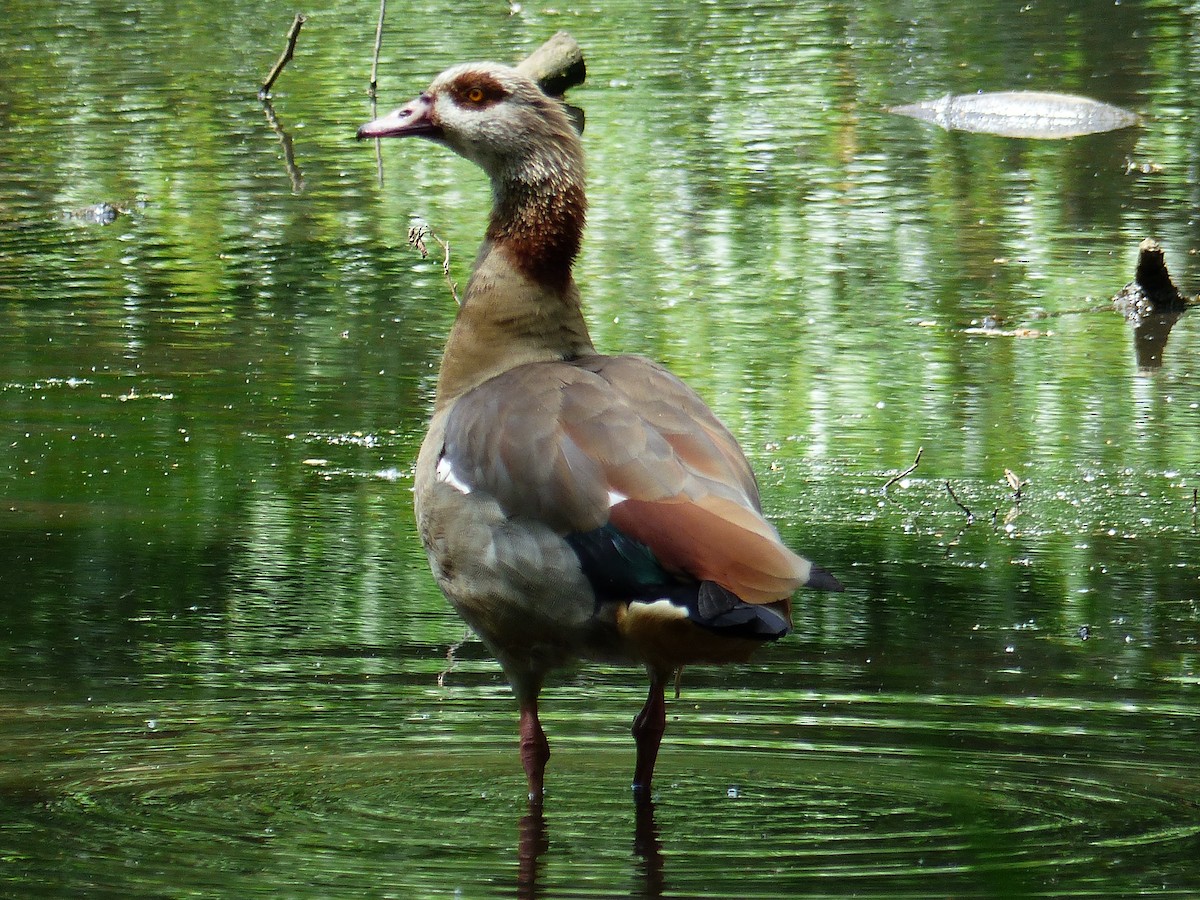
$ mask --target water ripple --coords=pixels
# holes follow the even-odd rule
[[[1133,745],[1148,721],[1178,731],[1196,730],[1198,713],[1181,705],[1092,703],[1088,722],[1104,712],[1119,728],[1036,722],[1036,716],[1070,715],[1076,701],[810,694],[811,711],[782,716],[772,696],[699,691],[672,705],[654,810],[638,812],[627,795],[632,749],[626,727],[637,693],[619,690],[583,712],[568,691],[551,692],[545,719],[554,748],[545,818],[526,818],[510,705],[500,687],[351,694],[330,685],[303,710],[293,699],[8,708],[3,721],[21,720],[0,767],[3,882],[53,870],[41,896],[81,893],[101,883],[127,896],[152,896],[165,889],[323,896],[384,885],[381,896],[428,896],[459,889],[467,896],[507,896],[536,882],[552,896],[610,896],[634,889],[644,896],[691,895],[746,897],[790,895],[985,896],[999,894],[1087,895],[1100,874],[1104,885],[1182,893],[1196,884],[1193,861],[1200,843],[1200,778],[1191,765],[1155,750],[1153,736]],[[29,771],[18,764],[35,746],[54,762]],[[948,707],[954,718],[931,718],[928,710]]]

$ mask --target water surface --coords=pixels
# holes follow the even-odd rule
[[[453,305],[437,253],[425,260],[405,244],[410,226],[425,223],[450,245],[452,277],[462,284],[487,214],[488,187],[472,166],[427,143],[358,144],[377,7],[342,2],[312,12],[268,110],[254,96],[281,47],[292,14],[262,3],[13,3],[0,43],[0,505],[0,886],[13,896],[930,896],[1196,894],[1200,833],[1197,490],[1200,485],[1200,340],[1191,311],[1173,326],[1156,370],[1138,366],[1132,333],[1108,301],[1132,276],[1140,239],[1158,238],[1184,292],[1200,290],[1197,173],[1200,12],[1187,3],[778,3],[577,7],[428,5],[388,10],[380,104],[404,102],[444,66],[468,58],[518,59],[562,27],[583,44],[590,77],[570,98],[587,112],[591,221],[578,272],[598,346],[653,355],[692,382],[743,441],[784,538],[847,582],[845,595],[803,597],[795,634],[743,668],[686,671],[668,723],[653,811],[632,806],[630,720],[645,695],[640,672],[588,666],[562,675],[543,695],[553,755],[544,818],[528,816],[515,744],[515,708],[496,666],[443,602],[428,572],[411,513],[412,470]],[[1083,94],[1142,113],[1141,128],[1055,143],[943,132],[882,110],[955,92],[1037,88]],[[101,202],[120,211],[108,225],[89,214]]]

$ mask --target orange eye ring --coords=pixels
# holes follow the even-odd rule
[[[482,88],[477,86],[472,88],[467,92],[466,97],[469,102],[477,104],[482,102],[485,98],[485,93]]]

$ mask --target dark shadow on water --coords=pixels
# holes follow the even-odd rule
[[[632,848],[637,861],[638,882],[630,896],[650,899],[662,897],[665,889],[662,847],[652,799],[640,798],[635,801],[635,815]],[[529,811],[518,821],[518,868],[516,896],[522,900],[531,900],[544,895],[539,889],[540,859],[549,851],[551,844],[547,823],[541,806],[531,804]]]

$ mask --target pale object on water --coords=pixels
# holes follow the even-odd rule
[[[938,99],[888,108],[890,112],[934,123],[945,129],[1023,138],[1062,139],[1122,129],[1140,123],[1137,113],[1085,97],[1040,91],[1006,91],[958,95],[948,94]]]

